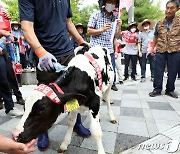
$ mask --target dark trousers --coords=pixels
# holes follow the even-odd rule
[[[115,58],[114,53],[111,53],[110,56],[111,56],[111,60],[113,68],[114,74],[114,80],[113,85],[115,85],[116,79],[116,69]]]
[[[166,63],[167,63],[168,75],[168,77],[166,87],[166,91],[169,92],[174,91],[175,89],[175,82],[179,67],[180,67],[180,52],[168,53],[169,52],[162,53],[158,53],[158,51],[155,55],[155,62],[154,79],[154,84],[153,82],[154,89],[155,91],[160,92],[162,91],[163,77]]]
[[[146,59],[146,53],[142,53],[142,57],[140,57],[139,61],[140,59],[141,73],[141,78],[146,78],[146,67],[147,59],[149,61],[150,65],[151,74],[151,78],[154,78],[154,56],[152,56],[149,54]]]
[[[135,79],[136,71],[137,56],[138,55],[132,55],[124,54],[125,62],[125,67],[124,74],[125,78],[128,78],[129,77],[128,70],[129,64],[131,60],[132,66],[131,78]]]
[[[10,86],[12,89],[14,93],[14,95],[15,95],[17,100],[22,99],[22,95],[19,89],[19,88],[16,76],[13,69],[11,61],[7,60],[6,63],[7,75],[8,81],[10,85]]]
[[[10,86],[8,82],[7,76],[6,63],[3,55],[0,55],[0,98],[3,98],[5,108],[6,112],[9,112],[12,108],[13,110],[14,105],[13,98],[12,100],[12,95]]]

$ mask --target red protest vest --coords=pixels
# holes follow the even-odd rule
[[[9,20],[4,17],[4,10],[2,6],[0,4],[0,30],[4,30],[9,31],[11,30],[10,20]]]
[[[136,41],[137,37],[136,33],[128,32],[130,31],[125,31],[122,36],[125,40],[127,43],[135,43]]]

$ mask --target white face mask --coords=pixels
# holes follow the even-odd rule
[[[18,28],[19,27],[14,27],[14,31],[15,29],[17,32]]]
[[[110,13],[111,12],[115,9],[115,5],[107,3],[106,2],[106,6],[105,7],[108,13],[109,12]]]
[[[131,28],[130,30],[131,32],[135,32],[136,30],[136,28]]]
[[[145,25],[144,30],[148,30],[150,28],[149,24],[148,26],[146,26]]]

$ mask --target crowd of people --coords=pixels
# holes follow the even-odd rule
[[[114,72],[114,81],[111,90],[118,91],[116,84],[122,84],[127,81],[130,75],[132,80],[137,81],[137,62],[139,62],[141,69],[141,78],[140,82],[146,82],[146,65],[148,60],[150,65],[151,79],[154,89],[149,95],[151,97],[161,95],[162,89],[163,77],[165,70],[165,66],[167,65],[168,74],[165,94],[174,98],[179,98],[175,91],[175,80],[180,78],[180,29],[179,25],[180,19],[176,14],[179,9],[179,5],[178,1],[168,1],[166,5],[165,18],[156,23],[150,19],[146,19],[139,23],[131,22],[125,31],[121,31],[122,22],[118,17],[114,10],[119,7],[119,0],[99,0],[100,9],[92,14],[89,20],[87,27],[79,23],[74,25],[71,19],[72,15],[72,11],[70,5],[70,0],[54,1],[43,1],[45,0],[34,1],[26,0],[28,1],[19,0],[20,23],[16,22],[11,22],[11,31],[4,30],[0,30],[0,104],[0,109],[2,109],[4,104],[6,114],[19,116],[24,113],[16,109],[12,98],[12,93],[14,93],[17,99],[17,103],[24,105],[24,100],[19,89],[21,77],[20,73],[16,73],[15,68],[17,64],[21,64],[23,69],[30,68],[33,72],[36,65],[40,66],[36,70],[38,84],[48,84],[54,74],[51,70],[55,69],[54,61],[66,66],[74,56],[74,49],[80,45],[88,48],[98,45],[105,47],[109,49]],[[78,113],[76,122],[74,129],[80,136],[87,137],[91,135],[90,131],[81,124],[81,115]],[[40,135],[37,141],[38,150],[47,150],[49,143],[48,130]],[[32,145],[35,143],[32,141],[27,145],[23,144],[19,145],[15,145],[15,141],[11,140],[12,144],[9,150],[15,147],[20,147],[13,150],[21,150],[22,153],[33,151]],[[124,74],[122,71],[122,54],[124,57]],[[0,145],[0,151],[8,151],[8,149]],[[9,141],[9,139],[0,135],[0,144],[2,139]],[[90,37],[90,42],[89,44],[86,37],[87,33]],[[5,13],[5,18],[10,19],[8,13]],[[34,53],[35,58],[32,57]],[[116,76],[116,71],[118,76]]]

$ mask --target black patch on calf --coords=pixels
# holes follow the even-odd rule
[[[99,58],[95,53],[91,53],[92,57],[95,59],[99,59]]]

